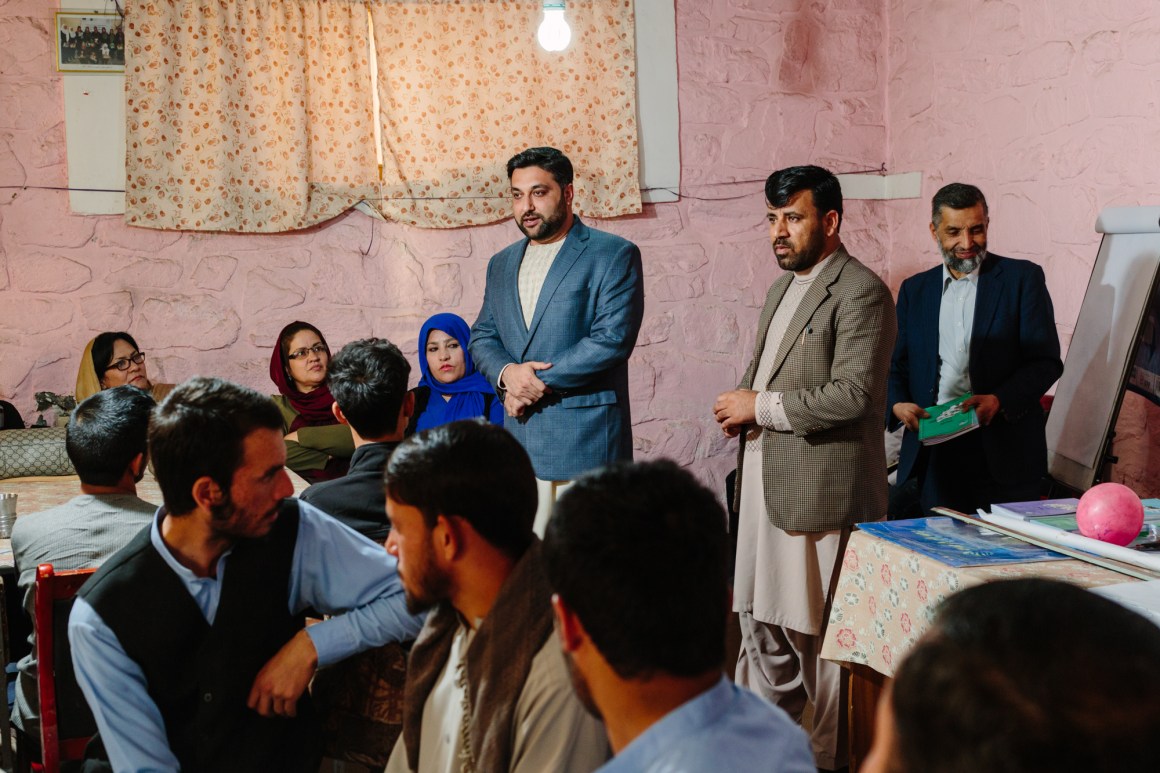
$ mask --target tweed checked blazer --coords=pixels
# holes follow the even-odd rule
[[[770,321],[794,277],[790,271],[772,284],[760,316],[755,351],[739,388],[779,392],[792,431],[762,430],[763,488],[770,523],[786,531],[827,532],[886,515],[887,489],[883,421],[890,359],[896,333],[895,309],[891,294],[881,279],[840,246],[813,282],[791,320],[778,352],[771,378],[767,384],[753,384]],[[739,448],[737,491],[739,497],[743,478],[744,434]]]
[[[543,480],[569,480],[586,471],[619,460],[633,458],[627,360],[634,348],[643,315],[644,301],[641,256],[637,246],[620,237],[588,227],[576,218],[544,281],[530,326],[525,323],[518,288],[518,273],[529,239],[518,241],[493,256],[489,264],[483,306],[473,328],[469,350],[478,369],[494,386],[505,365],[530,361],[550,362],[553,366],[538,374],[552,392],[528,408],[520,418],[505,417],[505,427],[521,442],[531,458],[537,477]]]

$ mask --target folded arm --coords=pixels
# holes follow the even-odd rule
[[[424,617],[407,612],[403,588],[397,572],[397,564],[381,544],[377,544],[306,503],[300,503],[299,535],[292,566],[290,596],[291,611],[313,608],[332,617],[308,628],[307,633],[317,651],[318,666],[324,667],[359,652],[388,643],[413,640],[421,629]]]
[[[291,613],[310,608],[332,616],[299,632],[268,661],[256,677],[247,700],[250,707],[264,715],[294,716],[297,702],[318,667],[327,666],[359,652],[391,642],[414,640],[422,625],[423,617],[408,613],[395,559],[387,554],[384,548],[306,503],[300,502],[299,532],[292,561],[289,600]]]

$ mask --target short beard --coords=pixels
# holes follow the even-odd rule
[[[417,587],[413,590],[406,588],[408,583],[404,582],[404,589],[406,605],[409,612],[415,615],[428,611],[443,601],[450,597],[451,585],[449,576],[436,570],[432,569],[432,556],[428,556],[428,561],[424,567],[421,575],[416,583]]]
[[[823,256],[824,248],[824,233],[819,229],[810,235],[809,239],[800,252],[793,252],[783,257],[774,254],[780,268],[787,271],[802,271],[813,268]],[[775,240],[770,247],[776,247],[779,243],[789,246],[788,241]]]
[[[565,652],[564,655],[574,693],[581,704],[590,715],[599,720],[603,720],[603,716],[593,697],[587,680],[576,664],[573,657],[570,653]]]
[[[962,275],[969,275],[978,269],[987,257],[987,252],[985,247],[981,248],[976,256],[970,259],[961,259],[954,257],[953,251],[948,252],[940,246],[940,251],[942,255],[944,263],[950,270]]]
[[[537,242],[543,242],[558,234],[562,228],[567,218],[567,212],[562,208],[553,213],[550,217],[542,214],[539,226],[533,231],[526,228],[520,218],[516,220],[517,226],[526,237]]]

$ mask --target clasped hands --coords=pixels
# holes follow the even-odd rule
[[[725,435],[729,437],[737,437],[746,425],[756,424],[756,397],[758,393],[752,390],[739,389],[722,393],[717,397],[713,407],[715,420],[720,424]]]
[[[504,405],[507,415],[514,418],[522,415],[527,408],[552,391],[538,376],[538,372],[552,368],[551,363],[536,361],[509,364],[502,372],[502,387],[505,391]]]

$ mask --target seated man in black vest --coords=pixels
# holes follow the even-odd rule
[[[77,678],[94,713],[104,746],[114,770],[253,771],[317,771],[321,755],[319,737],[305,690],[316,669],[385,642],[413,639],[422,621],[407,612],[395,562],[383,549],[312,507],[291,498],[279,410],[266,396],[219,379],[195,378],[177,387],[152,415],[148,439],[164,503],[150,527],[104,564],[81,590],[68,623]],[[334,617],[305,629],[303,611],[310,608]]]
[[[385,339],[371,338],[350,342],[336,354],[330,363],[327,382],[334,401],[331,409],[338,421],[350,427],[355,447],[347,474],[340,478],[313,484],[302,493],[301,498],[372,539],[379,541],[385,539],[390,527],[386,516],[383,471],[392,452],[403,437],[414,407],[414,395],[407,390],[410,365],[396,346]]]
[[[466,419],[430,429],[406,439],[393,454],[386,471],[387,511],[393,524],[386,547],[397,559],[411,610],[434,608],[412,650],[408,666],[402,735],[387,765],[386,772],[449,773],[467,770],[482,773],[538,773],[542,771],[588,773],[607,760],[608,749],[601,723],[587,713],[572,691],[567,665],[553,638],[550,598],[539,542],[532,530],[537,501],[536,481],[529,457],[518,441],[501,426]]]

